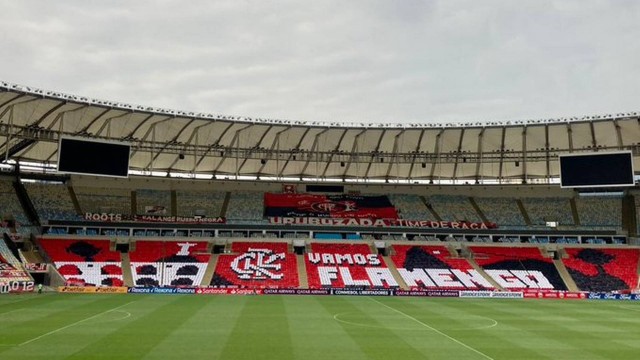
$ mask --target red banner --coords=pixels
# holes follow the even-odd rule
[[[197,288],[195,293],[199,295],[259,295],[263,294],[263,289],[249,289],[227,288]]]
[[[122,214],[106,213],[94,213],[86,212],[83,218],[88,221],[115,222],[155,222],[174,223],[197,224],[201,223],[206,224],[226,223],[226,219],[222,217],[186,217],[174,216],[152,215],[136,215],[134,216]]]
[[[483,229],[494,229],[498,227],[496,223],[478,223],[462,222],[440,221],[418,220],[393,219],[343,218],[316,218],[302,217],[298,218],[294,217],[270,217],[268,221],[272,224],[289,225],[335,226],[361,226],[384,227],[410,227],[440,229],[470,229],[474,230]]]
[[[34,281],[12,281],[10,282],[0,282],[0,294],[13,293],[33,292],[35,287]]]
[[[347,218],[372,219],[398,219],[397,211],[386,196],[366,196],[351,194],[329,195],[299,194],[281,194],[265,193],[264,198],[265,215],[276,217],[280,216],[291,217]]]
[[[0,282],[25,281],[31,281],[32,279],[28,273],[10,264],[4,259],[0,256]]]
[[[48,264],[44,263],[26,263],[25,265],[24,263],[24,267],[28,272],[41,273],[46,273],[48,270]]]
[[[524,292],[524,297],[527,298],[553,299],[587,299],[587,294],[583,292],[554,291],[542,291],[528,290]]]
[[[142,222],[154,222],[177,223],[184,223],[193,224],[206,223],[210,224],[215,223],[225,223],[227,219],[220,217],[213,218],[203,217],[190,217],[168,216],[144,215],[140,215],[134,217],[133,221]]]

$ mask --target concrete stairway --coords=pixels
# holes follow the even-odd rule
[[[500,286],[492,277],[488,275],[484,269],[478,265],[472,257],[470,257],[466,259],[472,267],[491,284],[495,289],[503,291],[506,290]]]
[[[458,249],[460,245],[456,243],[450,243],[452,244],[447,244],[446,247],[449,252],[450,257],[455,258],[459,258],[460,256],[458,252]]]
[[[572,214],[572,217],[575,225],[581,225],[581,223],[578,210],[577,211],[577,206],[574,198],[570,198],[569,201]]]
[[[121,253],[121,264],[123,275],[123,279],[125,286],[131,287],[135,286],[133,279],[131,267],[130,257],[128,253]]]
[[[26,262],[31,263],[41,263],[45,262],[42,256],[35,249],[31,251],[20,250],[20,252],[26,261]]]
[[[575,282],[568,272],[565,266],[562,262],[561,260],[553,260],[553,262],[559,274],[566,286],[569,291],[580,291]]]
[[[473,197],[469,197],[468,199],[470,203],[476,212],[483,222],[489,222],[488,218],[486,216]]]
[[[225,217],[229,205],[231,194],[230,192],[226,192],[225,195],[225,197],[222,204],[219,216],[221,217]]]
[[[297,285],[301,288],[308,288],[308,278],[306,269],[306,265],[304,257],[304,255],[296,255],[297,265],[298,276],[299,280],[299,285]]]
[[[517,199],[516,202],[521,214],[525,221],[525,224],[529,226],[533,225],[532,224],[531,220],[525,207],[521,199]]]
[[[201,284],[198,285],[202,286],[209,286],[213,278],[219,257],[219,254],[212,254],[208,263],[207,268],[203,277]]]
[[[66,280],[64,278],[58,271],[52,263],[48,268],[49,282],[49,286],[55,287],[58,286],[63,286],[66,284]]]
[[[409,290],[409,286],[405,283],[402,277],[398,271],[396,266],[395,264],[389,256],[384,256],[382,257],[388,268],[391,273],[402,290]]]
[[[638,264],[638,269],[637,274],[638,272],[639,278],[637,285],[636,283],[636,288],[639,289],[640,289],[640,258]]]
[[[420,196],[420,199],[425,206],[436,220],[438,221],[442,221],[442,219],[440,216],[433,207],[429,205],[429,203],[425,197],[424,196]]]

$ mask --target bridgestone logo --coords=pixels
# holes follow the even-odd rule
[[[464,298],[524,298],[523,292],[508,292],[486,291],[460,291],[459,297]]]

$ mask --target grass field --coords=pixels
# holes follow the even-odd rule
[[[240,296],[31,294],[16,296],[0,296],[0,359],[219,359],[564,359],[637,359],[640,355],[640,304],[614,301],[449,299],[381,297]]]

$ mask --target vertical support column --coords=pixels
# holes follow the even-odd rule
[[[475,183],[478,184],[481,182],[482,175],[481,174],[483,162],[483,143],[485,128],[483,127],[478,136],[477,155],[476,171],[475,178]]]
[[[454,163],[454,167],[452,175],[452,180],[453,178],[454,182],[457,180],[457,176],[458,164],[460,156],[462,144],[464,137],[465,131],[464,127],[461,131],[459,141],[458,140],[457,152]]]
[[[434,174],[435,172],[435,168],[439,165],[440,161],[440,145],[442,135],[444,131],[444,128],[439,131],[440,132],[436,135],[436,139],[434,147],[435,162],[432,166],[430,173],[430,183],[433,183]]]
[[[545,146],[546,168],[546,175],[545,173],[546,182],[549,183],[551,182],[550,167],[550,152],[549,133],[549,129],[548,124],[544,124],[545,134]]]
[[[500,152],[499,168],[498,179],[499,184],[502,184],[503,178],[503,165],[504,161],[505,143],[506,130],[506,126],[505,125],[502,129],[501,141]]]
[[[527,183],[527,127],[528,126],[524,125],[522,135],[522,153],[523,155],[522,160],[523,172],[522,183],[525,184]]]
[[[11,106],[10,110],[9,111],[9,132],[7,136],[7,140],[5,148],[5,162],[8,161],[10,145],[12,138],[14,128],[13,123],[14,106]]]

